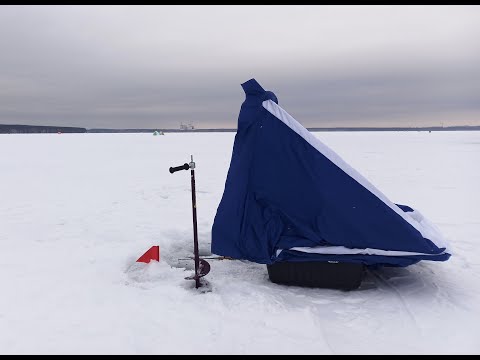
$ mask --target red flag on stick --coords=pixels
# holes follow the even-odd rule
[[[149,250],[144,253],[136,262],[141,262],[148,263],[153,260],[157,261],[158,263],[159,259],[159,246],[152,246]]]

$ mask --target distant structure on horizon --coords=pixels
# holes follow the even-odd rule
[[[195,128],[193,124],[191,123],[187,124],[181,123],[180,126],[180,130],[194,130]]]

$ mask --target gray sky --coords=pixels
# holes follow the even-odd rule
[[[181,122],[192,122],[197,128],[220,127],[235,128],[240,106],[244,99],[241,84],[253,77],[266,89],[275,92],[282,107],[305,126],[383,126],[480,125],[480,6],[410,6],[230,5],[75,6],[69,5],[40,6],[26,5],[22,6],[2,5],[0,9],[0,124],[25,124],[123,128],[178,128]]]

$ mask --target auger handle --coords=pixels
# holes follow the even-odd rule
[[[188,163],[186,163],[180,166],[175,167],[171,167],[169,168],[169,172],[173,174],[175,172],[182,170],[188,170],[190,167]]]

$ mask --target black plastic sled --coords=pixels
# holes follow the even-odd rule
[[[365,265],[360,263],[336,262],[330,262],[312,261],[310,262],[279,262],[267,265],[268,274],[271,282],[279,284],[305,287],[322,288],[327,288],[345,290],[353,290],[359,287],[365,275]]]

